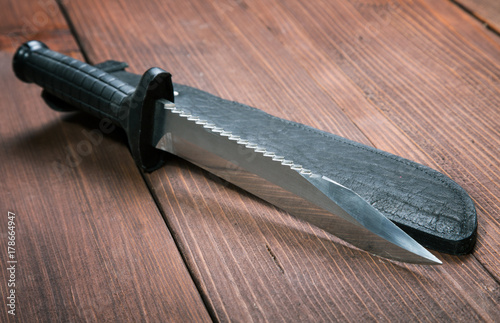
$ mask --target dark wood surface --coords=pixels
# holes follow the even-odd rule
[[[496,32],[500,34],[500,2],[495,0],[455,0],[458,5],[462,6],[466,10],[483,22],[487,26]]]
[[[500,39],[462,8],[449,1],[355,2],[318,0],[281,2],[261,0],[229,1],[61,1],[61,7],[46,1],[4,2],[0,31],[0,98],[2,103],[0,185],[2,213],[16,212],[17,273],[17,318],[26,321],[200,321],[213,319],[223,321],[497,321],[500,316],[500,185],[500,82]],[[123,134],[116,130],[80,159],[77,150],[87,138],[84,131],[99,130],[98,122],[78,114],[60,114],[47,108],[35,87],[18,82],[11,71],[11,55],[20,41],[38,37],[55,49],[96,64],[109,58],[129,62],[131,71],[139,73],[154,65],[170,70],[175,81],[200,88],[223,97],[255,106],[276,116],[300,122],[421,162],[449,175],[469,192],[476,204],[479,220],[478,243],[472,255],[458,257],[438,254],[444,265],[432,267],[392,263],[344,246],[333,237],[176,158],[153,174],[141,174],[127,151]],[[7,220],[0,221],[2,270],[7,267]],[[0,273],[2,300],[6,301],[8,272]],[[2,306],[2,319],[11,319],[6,306]]]
[[[11,69],[12,51],[17,46],[5,48],[0,54],[0,99],[3,115],[0,121],[0,146],[2,151],[0,167],[1,181],[1,229],[0,252],[2,263],[0,291],[2,295],[1,321],[14,320],[13,316],[7,314],[6,297],[11,294],[6,281],[10,280],[7,263],[7,212],[15,212],[16,252],[15,292],[17,299],[15,317],[21,321],[99,321],[164,321],[168,319],[194,321],[209,321],[209,315],[144,180],[135,165],[118,132],[108,136],[97,135],[98,123],[93,119],[72,115],[63,115],[49,109],[40,98],[40,89],[16,81]],[[76,52],[78,48],[60,14],[55,15],[46,25],[47,30],[66,30],[45,38],[48,45],[68,53]],[[13,11],[23,23],[40,16],[45,8],[25,6]],[[26,35],[7,34],[13,42],[25,39]],[[66,40],[61,43],[59,33]]]

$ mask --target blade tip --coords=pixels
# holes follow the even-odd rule
[[[429,265],[441,265],[443,264],[441,260],[439,259],[433,254],[429,251],[425,249],[425,254],[420,254],[420,261],[415,262],[416,264]]]
[[[435,256],[431,254],[433,256],[429,259],[428,257],[430,263],[428,264],[433,265],[441,265],[443,264],[442,261]]]

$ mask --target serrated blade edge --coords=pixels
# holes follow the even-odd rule
[[[183,158],[273,204],[302,220],[306,221],[372,254],[394,260],[412,263],[427,264],[442,264],[438,259],[409,236],[353,191],[320,174],[314,174],[308,169],[270,151],[265,148],[227,131],[208,120],[204,120],[178,108],[168,101],[158,100],[157,105],[164,110],[164,133],[156,144],[156,148],[164,150]]]

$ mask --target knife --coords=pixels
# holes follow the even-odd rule
[[[441,264],[441,261],[388,219],[378,210],[352,190],[317,171],[310,170],[307,165],[300,165],[260,144],[225,129],[208,117],[202,117],[183,109],[175,104],[175,97],[184,95],[183,91],[174,91],[170,73],[158,68],[152,68],[145,72],[136,86],[99,68],[50,50],[46,45],[38,41],[31,41],[22,45],[14,55],[13,66],[14,72],[20,80],[42,86],[52,100],[62,100],[71,106],[119,126],[126,131],[130,149],[136,163],[146,171],[153,171],[162,165],[171,153],[176,155],[273,204],[300,219],[316,226],[371,254],[393,260],[418,264]],[[311,150],[318,143],[311,143]]]

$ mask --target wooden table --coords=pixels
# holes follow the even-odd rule
[[[495,1],[418,0],[414,1],[268,0],[105,1],[1,0],[0,27],[0,150],[0,285],[2,321],[155,321],[313,321],[499,321],[500,315],[500,40],[498,32],[500,11]],[[471,255],[457,257],[439,253],[443,266],[420,266],[393,263],[341,245],[329,235],[175,157],[165,167],[151,174],[142,173],[133,163],[122,132],[116,131],[103,138],[97,135],[98,120],[76,113],[59,113],[49,109],[40,97],[40,89],[17,81],[11,69],[11,57],[18,45],[29,39],[43,40],[53,49],[94,64],[109,59],[128,62],[132,72],[140,73],[155,65],[171,71],[175,82],[191,85],[231,100],[237,100],[283,118],[298,121],[406,157],[442,171],[464,187],[476,202],[479,224],[477,246]],[[8,214],[15,224],[15,263],[8,263]],[[11,295],[12,271],[15,284],[15,317],[8,314]]]

